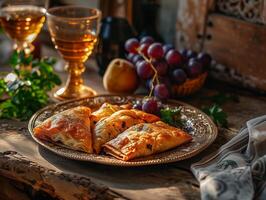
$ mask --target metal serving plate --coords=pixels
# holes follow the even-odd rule
[[[171,150],[160,153],[150,156],[136,159],[129,161],[122,161],[110,156],[102,154],[103,155],[89,154],[67,148],[61,145],[57,145],[50,142],[40,140],[34,136],[33,131],[34,127],[41,123],[46,119],[57,113],[65,110],[71,108],[82,105],[87,106],[93,109],[96,109],[105,102],[108,102],[112,104],[123,104],[143,99],[143,96],[117,96],[105,95],[95,97],[75,100],[54,104],[46,107],[34,114],[29,123],[28,128],[34,140],[43,147],[61,156],[72,159],[82,161],[86,161],[115,166],[139,166],[159,164],[170,163],[190,158],[196,155],[208,147],[216,138],[218,133],[217,128],[210,118],[203,112],[183,102],[172,100],[168,100],[169,107],[181,107],[181,114],[182,118],[185,122],[185,129],[193,138],[192,142],[180,146]]]

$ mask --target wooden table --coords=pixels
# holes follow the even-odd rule
[[[212,153],[234,136],[242,125],[249,119],[266,113],[266,97],[257,95],[220,83],[213,82],[205,87],[198,93],[188,98],[182,100],[198,107],[208,104],[208,100],[203,97],[221,91],[237,94],[239,98],[239,102],[229,102],[223,106],[229,117],[229,128],[226,129],[220,128],[218,138],[210,147],[200,154],[191,159],[180,162],[165,165],[130,168],[123,168],[100,165],[87,162],[80,162],[66,159],[50,152],[37,145],[30,136],[27,130],[27,122],[22,122],[11,120],[0,120],[0,199],[30,199],[33,197],[40,199],[136,199],[200,199],[200,193],[198,183],[191,173],[190,168],[191,163],[198,161],[203,157]],[[96,68],[89,68],[86,72],[86,83],[96,89],[99,94],[107,93],[103,88],[101,79],[96,72]],[[61,76],[65,79],[65,74],[61,72]]]

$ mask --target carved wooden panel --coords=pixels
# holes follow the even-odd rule
[[[184,47],[191,48],[198,51],[208,51],[220,65],[215,69],[218,75],[217,77],[232,82],[236,81],[242,85],[265,91],[266,91],[266,61],[265,57],[266,53],[266,0],[205,0],[201,1],[191,0],[179,2],[177,24],[176,42],[178,47]]]
[[[237,18],[243,19],[250,22],[261,23],[263,23],[263,17],[262,12],[264,5],[265,1],[263,0],[217,0],[216,3],[217,10],[222,13],[232,16],[239,17]]]
[[[204,43],[204,50],[209,52],[215,59],[219,63],[227,67],[222,67],[219,64],[215,69],[218,75],[217,78],[224,80],[229,79],[232,81],[236,81],[250,88],[255,88],[266,91],[266,56],[265,58],[266,50],[266,26],[258,24],[247,22],[239,19],[218,14],[211,14],[208,18],[208,24],[212,24],[212,26],[207,26],[206,34],[208,35],[210,39],[206,39]]]
[[[238,83],[246,87],[258,90],[266,91],[266,59],[264,55],[266,54],[266,29],[264,17],[266,9],[265,5],[266,1],[264,0],[215,0],[215,13],[211,13],[208,15],[208,19],[206,31],[206,38],[204,42],[204,50],[210,52],[219,64],[215,69],[216,77],[231,82]],[[223,15],[219,15],[218,13],[223,13]]]

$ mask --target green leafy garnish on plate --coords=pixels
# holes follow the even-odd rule
[[[160,112],[161,120],[164,122],[176,127],[183,127],[183,123],[181,119],[181,109],[179,108],[173,108],[175,109],[167,108],[163,108],[165,109],[161,109]]]
[[[8,74],[0,79],[0,99],[4,99],[3,96],[8,96],[0,104],[0,118],[4,118],[26,120],[30,118],[36,111],[43,107],[47,104],[49,99],[48,92],[57,85],[60,85],[61,83],[59,76],[55,74],[53,70],[53,65],[57,62],[53,59],[49,58],[40,59],[42,60],[35,59],[31,56],[26,57],[24,53],[18,53],[16,52],[12,55],[10,64],[13,70]],[[20,66],[29,66],[29,69],[24,69]]]

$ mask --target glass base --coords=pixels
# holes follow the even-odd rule
[[[97,95],[97,92],[91,88],[87,86],[81,85],[80,84],[79,89],[75,90],[77,91],[72,91],[65,87],[61,88],[57,91],[54,93],[54,97],[59,100],[68,100],[75,99],[79,98],[92,97]]]

